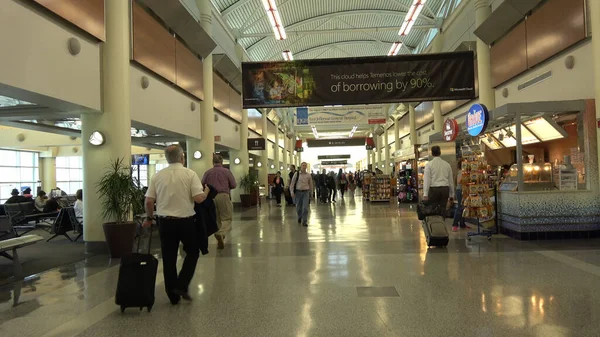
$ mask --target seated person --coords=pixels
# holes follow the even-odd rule
[[[30,193],[32,192],[31,188],[26,188],[26,189],[22,191],[24,192],[22,194],[25,198],[29,199],[33,199],[33,195]]]
[[[83,199],[82,193],[82,189],[78,189],[76,193],[76,197],[77,199],[74,205],[75,216],[78,218],[83,218],[83,204],[82,197]]]
[[[19,192],[17,189],[13,189],[11,193],[12,196],[5,202],[5,204],[9,204],[20,203],[29,201],[31,200],[29,200],[23,196],[21,196],[20,197]]]
[[[41,190],[38,193],[37,197],[35,199],[35,205],[36,209],[40,212],[43,212],[48,199],[48,198],[45,191]]]
[[[60,197],[66,197],[68,194],[64,191],[62,190],[58,187],[56,187],[56,191],[57,189],[60,194]]]
[[[54,213],[59,211],[60,207],[58,202],[56,198],[52,198],[48,200],[47,200],[43,210],[43,213]]]

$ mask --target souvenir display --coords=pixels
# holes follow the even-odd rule
[[[391,197],[391,179],[389,176],[381,174],[382,175],[376,175],[370,179],[370,202],[380,202],[384,201],[389,202]]]
[[[463,199],[463,204],[464,208],[463,213],[463,218],[478,218],[480,222],[492,221],[495,215],[493,195],[493,191],[495,182],[494,177],[490,174],[489,169],[484,157],[479,153],[471,153],[463,157],[462,183]]]

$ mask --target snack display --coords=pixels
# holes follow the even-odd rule
[[[472,153],[463,157],[462,173],[463,197],[463,203],[464,209],[462,214],[464,218],[477,218],[482,222],[493,220],[495,215],[494,202],[490,194],[493,190],[494,181],[490,176],[485,158],[480,153]]]
[[[376,175],[373,177],[371,177],[370,184],[370,202],[377,202],[384,201],[389,202],[391,197],[391,177],[384,175]]]

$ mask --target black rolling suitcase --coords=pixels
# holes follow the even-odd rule
[[[446,247],[449,242],[449,236],[446,228],[445,221],[443,216],[434,215],[430,216],[426,216],[422,223],[426,239],[427,245],[429,247],[435,246],[440,247]]]
[[[141,311],[145,306],[150,313],[155,301],[155,285],[158,266],[158,261],[150,252],[152,233],[151,227],[149,233],[148,254],[137,253],[141,239],[141,234],[139,237],[136,252],[129,256],[122,258],[120,266],[116,296],[116,304],[120,306],[122,312],[129,307],[139,307]]]

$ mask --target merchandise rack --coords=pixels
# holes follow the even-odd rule
[[[371,179],[372,175],[369,173],[365,173],[363,177],[363,183],[362,187],[363,199],[369,201],[370,199],[370,191]]]
[[[376,175],[371,178],[370,189],[370,202],[389,202],[391,197],[391,177],[384,175]]]

